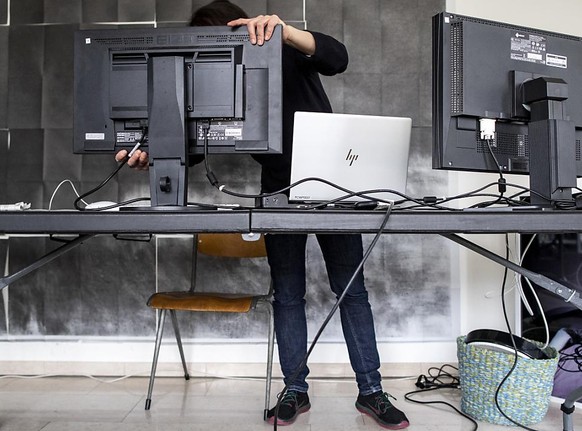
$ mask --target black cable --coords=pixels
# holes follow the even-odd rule
[[[529,427],[528,427],[509,417],[502,409],[499,403],[499,394],[504,384],[514,371],[517,366],[518,358],[519,358],[518,351],[508,316],[505,300],[505,289],[508,272],[508,268],[505,267],[503,280],[502,282],[501,299],[504,319],[511,339],[514,352],[514,360],[512,366],[500,383],[497,388],[494,396],[495,404],[500,413],[509,421],[518,426],[529,431],[538,431]],[[509,244],[508,235],[505,233],[506,247],[506,259],[509,259]]]
[[[405,399],[408,401],[419,404],[428,405],[437,404],[444,405],[452,409],[462,416],[469,420],[473,425],[473,431],[476,431],[478,428],[478,423],[470,416],[460,410],[451,404],[447,402],[434,400],[428,401],[420,401],[410,397],[413,395],[421,393],[425,393],[431,391],[440,390],[446,387],[434,386],[436,387],[425,388],[427,389],[421,389],[409,392],[404,395]]]
[[[128,157],[126,156],[120,163],[116,169],[104,180],[100,184],[94,188],[76,198],[74,202],[75,209],[84,212],[85,208],[79,206],[79,202],[83,200],[86,197],[98,191],[104,186],[120,171],[123,166],[127,163]]]
[[[213,172],[210,166],[209,157],[208,158],[209,150],[208,148],[209,144],[209,139],[210,122],[204,121],[201,126],[203,134],[204,140],[203,146],[204,156],[204,162],[206,173],[207,178],[210,183],[213,187],[219,188],[218,184],[219,182],[217,178]]]
[[[81,195],[75,199],[74,204],[75,209],[80,211],[84,211],[86,209],[84,207],[80,207],[79,204],[84,198],[98,191],[110,181],[120,171],[130,158],[130,153],[128,153],[122,160],[114,171],[104,180],[96,187]],[[145,142],[147,135],[146,130],[142,129],[142,134],[134,149],[135,150]],[[124,204],[118,204],[117,205],[104,208],[100,210],[114,208]],[[137,202],[138,201],[148,199],[146,198],[137,198]],[[136,200],[132,200],[132,202],[136,201]]]
[[[558,364],[558,368],[563,371],[569,373],[577,373],[582,372],[582,345],[579,345],[574,348],[572,353],[566,353],[564,348],[560,353],[560,358]],[[566,364],[570,364],[575,363],[575,369],[571,369],[565,368]]]
[[[330,311],[314,337],[312,342],[306,354],[300,364],[296,369],[278,396],[277,402],[274,408],[274,425],[273,429],[277,431],[278,414],[281,402],[288,389],[289,385],[293,383],[297,378],[299,374],[307,364],[308,359],[324,330],[344,299],[353,283],[358,275],[362,270],[364,265],[382,234],[391,214],[391,206],[386,211],[386,212],[379,229],[375,235],[347,284],[344,290]]]
[[[204,155],[206,175],[210,183],[219,190],[228,195],[239,198],[256,199],[271,197],[279,194],[283,194],[297,185],[310,181],[320,182],[341,191],[346,194],[333,200],[305,206],[304,209],[314,209],[323,208],[356,196],[366,199],[387,203],[391,202],[369,195],[380,193],[391,193],[399,196],[404,199],[394,202],[395,205],[401,205],[407,202],[412,202],[416,204],[408,207],[397,208],[401,210],[418,209],[426,208],[450,211],[458,211],[462,210],[443,206],[443,204],[462,199],[483,196],[494,197],[495,200],[476,204],[472,207],[486,207],[503,202],[510,206],[522,206],[528,204],[514,199],[518,196],[528,192],[544,199],[543,195],[528,188],[520,185],[506,182],[502,171],[492,150],[488,144],[489,151],[499,169],[500,179],[473,190],[455,196],[438,199],[434,202],[428,202],[423,198],[414,198],[395,190],[387,189],[376,189],[355,192],[322,178],[314,177],[304,178],[274,192],[254,194],[240,193],[227,189],[225,185],[221,185],[212,170],[208,158],[208,136],[205,131],[204,149]],[[487,194],[482,196],[479,192],[496,185],[499,191],[498,195]],[[522,190],[510,197],[503,196],[509,186]],[[565,207],[574,205],[571,201],[557,202]],[[208,130],[209,125],[205,122],[202,126],[204,131]]]
[[[404,396],[406,400],[414,403],[427,405],[436,404],[441,404],[451,408],[460,415],[471,421],[474,426],[473,431],[478,430],[478,424],[474,419],[451,404],[444,401],[437,401],[433,400],[427,401],[422,401],[411,398],[411,395],[442,389],[460,389],[460,381],[458,376],[444,370],[446,368],[450,368],[458,372],[457,368],[449,364],[445,364],[439,368],[433,367],[428,368],[428,376],[424,375],[419,376],[415,384],[420,389],[406,393]]]

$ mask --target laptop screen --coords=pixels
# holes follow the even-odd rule
[[[411,118],[345,114],[302,112],[295,112],[291,177],[291,184],[303,179],[313,177],[320,178],[354,192],[363,192],[369,190],[394,190],[405,194],[412,122]],[[289,202],[326,202],[344,196],[346,192],[319,181],[307,181],[291,188]],[[401,199],[398,195],[386,191],[381,193],[366,194],[371,198],[391,201]],[[354,202],[366,199],[359,196],[350,196],[341,202]]]

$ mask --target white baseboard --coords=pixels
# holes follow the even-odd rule
[[[109,375],[149,375],[154,344],[151,338],[125,340],[106,338],[56,338],[37,339],[0,340],[0,374],[10,374]],[[263,376],[266,359],[266,345],[265,341],[239,340],[184,340],[184,350],[192,376]],[[383,374],[392,376],[413,375],[425,372],[424,364],[457,363],[455,341],[422,342],[378,342]],[[309,361],[312,376],[328,378],[353,377],[344,343],[322,342],[315,347]],[[168,340],[162,344],[159,360],[158,375],[181,375],[180,357],[174,340]],[[278,376],[278,366],[274,366],[274,375]],[[277,352],[273,362],[278,363]]]

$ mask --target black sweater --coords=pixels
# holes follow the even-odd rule
[[[347,50],[343,44],[330,36],[315,32],[311,32],[316,41],[316,52],[309,57],[287,45],[283,45],[283,125],[282,129],[283,149],[283,155],[257,155],[253,157],[262,165],[261,185],[263,192],[274,192],[289,185],[290,179],[294,115],[296,111],[323,112],[332,112],[331,105],[320,80],[319,74],[330,76],[340,73],[346,70],[348,62]]]

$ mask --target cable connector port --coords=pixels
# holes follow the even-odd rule
[[[257,198],[254,205],[258,208],[274,208],[289,207],[287,195],[283,194],[275,194],[275,195],[263,197],[261,198]]]

